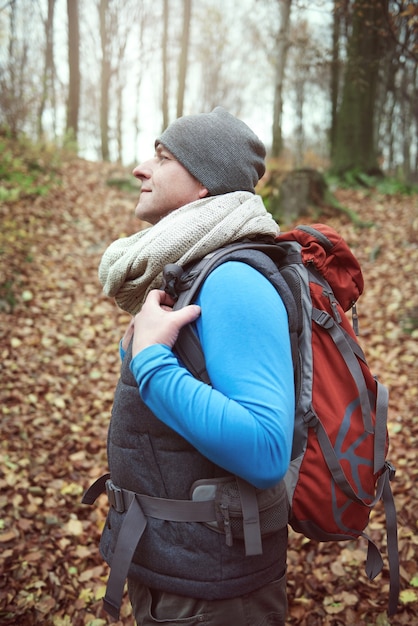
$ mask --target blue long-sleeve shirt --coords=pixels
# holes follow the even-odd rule
[[[209,459],[231,473],[237,474],[259,488],[266,488],[274,485],[282,478],[288,467],[292,443],[294,412],[294,384],[287,316],[282,300],[270,282],[257,271],[245,263],[227,262],[213,271],[205,281],[196,302],[201,306],[201,314],[196,323],[197,332],[202,345],[212,387],[197,380],[183,367],[170,349],[163,345],[153,345],[138,353],[131,363],[131,370],[137,381],[142,399],[157,417],[181,435]]]

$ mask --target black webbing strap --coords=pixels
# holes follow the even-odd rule
[[[383,491],[383,500],[386,518],[387,551],[388,555],[390,582],[389,604],[388,611],[389,616],[396,613],[398,603],[400,587],[399,556],[398,543],[397,520],[396,509],[392,490],[390,484],[391,472],[392,468],[389,467],[389,471],[385,472],[381,477],[384,482]]]
[[[199,339],[191,324],[188,324],[180,330],[178,338],[175,345],[175,351],[178,355],[184,365],[194,377],[209,385],[212,385],[206,369],[206,363]]]
[[[346,334],[346,339],[350,346],[352,350],[360,360],[362,360],[367,366],[367,361],[363,351],[358,342],[354,339],[348,334]]]
[[[377,392],[376,393],[375,424],[374,437],[375,435],[374,464],[374,473],[377,474],[383,468],[385,461],[385,457],[387,430],[388,392],[386,387],[375,378]],[[366,357],[360,346],[348,333],[344,333],[347,341],[352,350],[357,357],[367,365]]]
[[[316,323],[327,331],[335,343],[351,374],[356,384],[359,396],[363,418],[363,422],[366,432],[370,433],[374,432],[371,416],[371,409],[368,395],[368,391],[361,368],[355,355],[352,350],[350,345],[346,338],[346,334],[334,320],[330,314],[324,311],[314,308],[312,310],[312,318]]]
[[[376,493],[372,502],[366,502],[356,494],[344,473],[333,447],[321,423],[318,423],[317,436],[326,462],[335,482],[345,494],[352,501],[370,508],[374,507],[381,498],[384,505],[386,521],[387,549],[389,566],[390,588],[388,614],[392,615],[396,613],[399,594],[399,560],[396,510],[392,491],[390,485],[390,481],[394,474],[394,469],[389,462],[385,462],[383,471],[376,483]],[[363,533],[362,534],[368,541],[368,550],[366,564],[366,572],[370,580],[373,580],[383,567],[382,557],[377,547],[368,536]]]
[[[366,533],[362,532],[361,536],[367,540],[368,544],[367,556],[366,561],[365,570],[368,577],[371,581],[380,573],[383,567],[383,559],[379,549],[375,543]]]
[[[123,593],[124,586],[133,556],[147,524],[147,517],[151,517],[176,522],[207,522],[216,521],[215,504],[214,500],[200,501],[167,499],[154,497],[140,494],[115,486],[111,480],[109,474],[105,474],[94,482],[85,493],[82,499],[83,504],[93,504],[100,494],[106,492],[110,503],[117,512],[126,513],[119,532],[112,561],[104,602],[104,608],[113,618],[118,619]]]
[[[113,556],[103,604],[104,608],[113,618],[118,619],[122,600],[124,587],[134,552],[138,544],[147,525],[147,521],[137,500],[133,498],[124,519],[119,532]]]
[[[263,550],[262,545],[259,510],[256,491],[254,486],[236,475],[236,480],[239,492],[243,517],[243,527],[245,546],[245,552],[247,556],[262,554]]]
[[[376,385],[377,393],[376,398],[375,421],[374,459],[374,473],[376,474],[381,470],[385,463],[386,442],[387,436],[387,424],[388,402],[389,393],[387,388],[376,379]]]
[[[106,492],[108,497],[109,502],[117,512],[122,513],[128,510],[133,499],[136,499],[140,505],[145,515],[159,519],[177,522],[205,522],[216,521],[215,504],[214,500],[204,500],[200,501],[190,500],[181,500],[155,497],[136,493],[132,491],[115,486],[111,480],[109,474],[106,474],[94,482],[85,493],[82,499],[82,503],[87,504],[93,504],[97,498],[102,493]]]
[[[392,491],[390,485],[391,474],[393,470],[389,465],[379,479],[380,484],[379,489],[382,493],[382,498],[385,510],[386,522],[387,552],[388,556],[390,587],[389,593],[388,612],[389,616],[394,615],[397,611],[400,587],[399,558],[397,525],[396,510]],[[368,548],[366,564],[366,572],[370,580],[373,580],[380,572],[383,566],[383,561],[380,553],[377,547],[371,539],[364,533],[361,535],[366,538],[368,542]]]
[[[106,482],[110,479],[110,475],[111,474],[107,473],[98,478],[86,491],[83,496],[81,500],[82,504],[87,504],[92,505],[100,495],[106,491]]]
[[[383,482],[378,479],[376,483],[376,494],[373,501],[369,502],[365,500],[355,492],[344,471],[339,460],[334,448],[322,423],[318,420],[316,428],[316,433],[323,455],[333,479],[340,489],[348,498],[354,502],[372,509],[382,497],[383,489]],[[385,472],[389,469],[384,467]]]
[[[376,398],[375,427],[371,422],[371,409],[368,391],[361,368],[356,357],[366,363],[364,354],[360,347],[333,319],[328,313],[313,308],[312,314],[313,320],[322,327],[327,330],[339,350],[341,355],[350,371],[356,384],[359,395],[364,425],[366,432],[374,434],[374,473],[376,474],[384,468],[385,458],[387,423],[388,391],[386,387],[376,380]]]

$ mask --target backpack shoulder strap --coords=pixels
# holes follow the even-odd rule
[[[277,267],[282,261],[286,253],[279,244],[259,242],[238,242],[222,248],[207,255],[197,263],[187,266],[185,270],[175,265],[169,265],[164,268],[164,289],[177,299],[173,309],[178,309],[194,302],[207,276],[220,265],[228,261],[236,261],[246,263],[264,275],[274,286],[282,299],[288,315],[293,357],[297,355],[297,335],[302,324],[301,315],[295,297]],[[180,332],[174,349],[188,370],[197,378],[210,385],[210,383],[200,342],[192,326],[187,324]]]

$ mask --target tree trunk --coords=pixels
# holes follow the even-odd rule
[[[109,91],[111,71],[110,64],[109,35],[107,24],[107,16],[109,5],[109,0],[100,0],[99,10],[100,30],[102,56],[101,65],[101,87],[100,118],[101,148],[103,161],[110,161],[109,140]]]
[[[336,128],[339,90],[340,70],[340,60],[339,56],[340,36],[340,25],[341,17],[340,0],[334,0],[333,22],[332,43],[332,54],[331,77],[330,89],[331,95],[331,121],[330,136],[331,156],[333,156],[336,139]]]
[[[139,69],[137,74],[137,78],[135,86],[135,103],[133,120],[134,130],[134,139],[133,143],[134,147],[134,152],[132,162],[137,162],[137,151],[138,139],[140,134],[141,124],[141,114],[140,110],[141,96],[141,87],[143,75],[143,66],[145,65],[144,40],[144,35],[147,11],[142,9],[136,23],[137,33],[137,40],[138,44],[136,48]]]
[[[80,99],[80,43],[79,20],[79,0],[67,0],[68,28],[68,51],[69,73],[69,85],[67,105],[67,110],[66,133],[77,142]]]
[[[168,99],[169,87],[168,83],[169,79],[168,62],[168,34],[169,12],[169,0],[164,0],[163,7],[163,24],[162,47],[162,130],[164,131],[169,124],[169,112]]]
[[[336,141],[332,159],[332,169],[339,176],[350,170],[358,170],[369,173],[378,172],[377,145],[375,126],[375,112],[379,65],[384,39],[383,25],[384,13],[387,9],[387,0],[372,2],[368,0],[354,0],[352,32],[348,44],[348,54],[341,105],[337,118]]]
[[[119,82],[116,91],[116,133],[117,155],[117,162],[121,164],[123,161],[123,84]]]
[[[44,68],[42,80],[42,92],[38,112],[38,139],[40,140],[43,135],[43,116],[48,98],[54,101],[54,76],[53,37],[53,26],[54,18],[55,0],[48,0],[48,12],[46,22],[44,23],[46,44],[45,49],[45,55]],[[55,123],[54,125],[54,136],[55,134]],[[53,113],[55,117],[55,111]]]
[[[305,77],[303,73],[303,68],[300,68],[301,75],[297,80],[295,85],[296,101],[295,113],[296,125],[294,134],[295,136],[295,168],[297,169],[301,168],[303,162],[305,138],[304,133],[303,115],[305,91]]]
[[[280,25],[277,37],[277,57],[274,90],[273,120],[272,133],[272,146],[271,157],[279,157],[283,146],[282,129],[283,90],[287,52],[289,45],[289,37],[288,37],[290,21],[291,5],[292,0],[278,0],[280,15]]]
[[[402,106],[401,119],[402,152],[402,169],[404,180],[409,181],[411,178],[411,156],[410,149],[412,142],[412,130],[413,126],[412,105],[412,92],[409,88],[414,78],[413,73],[408,71],[408,67],[404,67],[401,85],[401,90],[403,98]]]
[[[181,51],[179,63],[178,88],[177,97],[177,117],[181,117],[183,114],[185,89],[186,85],[187,66],[190,34],[191,8],[191,0],[183,0],[183,25],[181,43]]]
[[[7,67],[8,80],[6,83],[6,88],[1,91],[2,98],[6,97],[6,102],[3,106],[5,112],[6,122],[12,137],[16,138],[23,128],[28,118],[30,103],[28,102],[27,93],[26,75],[25,70],[28,64],[27,60],[30,53],[29,46],[27,40],[23,41],[19,52],[18,19],[16,0],[13,0],[10,4],[9,21],[9,31],[10,31],[7,55]],[[0,73],[2,79],[3,67]]]
[[[418,66],[416,64],[413,72],[414,80],[413,85],[412,110],[412,116],[414,120],[415,126],[415,146],[418,146],[418,97],[417,70]],[[418,149],[416,149],[414,158],[412,166],[411,182],[418,183]]]
[[[387,109],[386,116],[387,116],[386,125],[385,124],[386,131],[385,142],[387,150],[387,166],[390,171],[393,171],[395,164],[395,158],[394,156],[395,152],[394,143],[395,139],[394,134],[394,125],[396,101],[396,91],[394,90],[391,94],[391,101],[390,105]]]
[[[314,169],[308,168],[289,171],[283,178],[279,175],[280,180],[276,179],[271,181],[272,185],[279,189],[279,194],[270,205],[269,209],[276,221],[281,224],[288,225],[294,222],[302,216],[307,215],[311,207],[320,207],[324,206],[324,200],[327,189],[327,184],[322,174]]]
[[[115,85],[113,86],[112,93],[115,92],[116,123],[115,130],[115,136],[117,148],[117,162],[122,164],[123,158],[123,101],[124,87],[127,82],[124,60],[129,31],[129,26],[121,31],[116,27],[116,33],[111,33],[109,36],[117,39],[117,47],[116,68],[110,67]]]

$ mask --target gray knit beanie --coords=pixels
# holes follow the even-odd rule
[[[160,143],[167,148],[180,163],[200,182],[206,187],[211,195],[217,195],[237,191],[255,192],[254,188],[266,170],[264,160],[266,153],[265,146],[248,126],[221,107],[216,107],[211,113],[185,116],[174,121],[155,142],[156,146]]]

